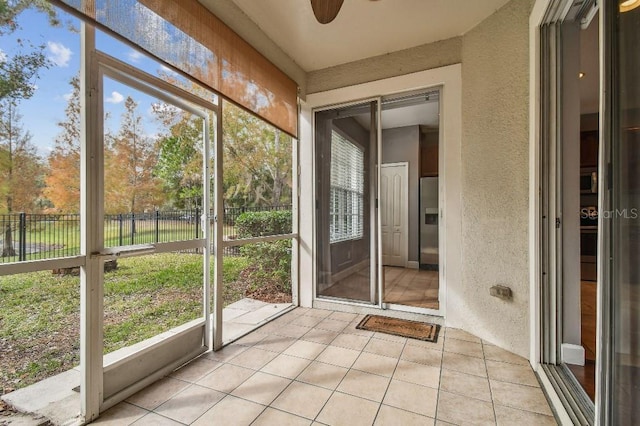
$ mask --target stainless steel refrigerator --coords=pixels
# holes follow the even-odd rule
[[[420,179],[420,269],[438,270],[439,261],[439,242],[438,227],[439,221],[438,190],[438,177],[425,177]]]

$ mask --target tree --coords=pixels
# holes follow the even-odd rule
[[[142,117],[136,112],[138,104],[129,95],[124,101],[125,111],[122,116],[121,127],[115,136],[105,141],[105,209],[107,213],[124,212],[138,212],[155,209],[163,203],[161,183],[153,174],[157,160],[154,148],[154,141],[143,133]]]
[[[202,207],[202,189],[203,185],[202,176],[203,122],[202,118],[158,102],[152,106],[154,112],[163,125],[169,129],[166,135],[158,139],[157,148],[159,154],[154,173],[162,182],[164,191],[172,207],[183,208]]]
[[[23,129],[20,123],[21,117],[14,102],[6,101],[0,103],[0,209],[10,214],[15,211],[32,212],[37,208],[37,201],[40,196],[42,188],[41,178],[43,171],[41,160],[37,155],[35,146],[31,142],[31,134]]]
[[[223,143],[224,181],[225,201],[228,205],[239,206],[259,206],[287,204],[291,201],[292,145],[291,138],[253,115],[227,102],[223,109],[223,130],[224,138]]]
[[[80,97],[80,82],[78,76],[74,76],[70,82],[72,90],[65,112],[65,119],[57,124],[62,130],[55,140],[55,145],[48,158],[48,173],[45,178],[44,196],[53,204],[55,211],[63,213],[78,213],[80,205],[80,130],[81,120]]]

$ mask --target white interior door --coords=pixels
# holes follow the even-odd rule
[[[380,186],[381,196],[380,203],[382,250],[382,261],[384,266],[395,266],[406,267],[408,259],[408,162],[399,163],[382,164]]]

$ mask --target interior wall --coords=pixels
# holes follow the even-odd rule
[[[462,247],[461,282],[456,286],[454,295],[450,289],[447,294],[448,303],[452,304],[447,321],[450,325],[462,328],[492,343],[525,357],[529,356],[529,274],[528,230],[529,120],[528,110],[529,88],[529,17],[533,4],[533,0],[513,0],[463,36],[462,59],[462,135],[461,158]],[[506,285],[512,289],[514,299],[506,301],[490,296],[489,291],[492,285]]]
[[[382,133],[382,163],[409,162],[408,179],[408,206],[409,212],[408,233],[408,261],[413,262],[419,262],[419,207],[418,203],[419,193],[419,161],[420,157],[419,144],[420,133],[418,125],[389,129],[385,129]]]

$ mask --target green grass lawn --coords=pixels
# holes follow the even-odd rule
[[[0,277],[0,352],[2,359],[0,373],[0,390],[4,393],[27,385],[68,369],[79,363],[79,292],[80,280],[78,276],[57,276],[48,271]],[[104,291],[104,352],[108,353],[141,341],[202,316],[202,256],[198,254],[167,253],[118,260],[118,269],[105,274]],[[228,304],[243,297],[243,287],[235,283],[241,273],[250,263],[245,257],[229,257],[224,259],[224,305]]]

